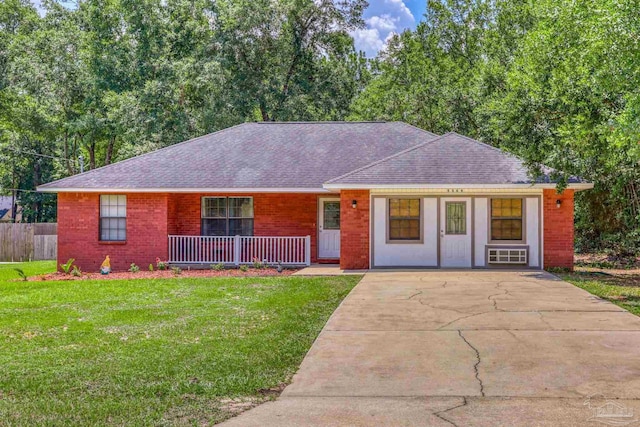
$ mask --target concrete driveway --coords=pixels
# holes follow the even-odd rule
[[[429,271],[425,272],[368,272],[332,316],[305,358],[292,383],[277,401],[264,404],[225,423],[229,426],[323,426],[334,425],[365,426],[382,425],[467,426],[528,425],[533,426],[640,425],[640,318],[544,272]]]

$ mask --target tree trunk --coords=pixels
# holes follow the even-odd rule
[[[95,146],[95,143],[92,143],[87,146],[89,154],[90,160],[90,169],[92,170],[96,168]]]
[[[104,164],[105,166],[110,164],[112,159],[113,151],[115,143],[115,137],[112,137],[109,141],[109,142],[106,149],[105,160]]]

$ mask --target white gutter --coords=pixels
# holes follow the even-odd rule
[[[37,192],[54,193],[66,193],[70,192],[77,193],[329,193],[329,190],[321,188],[83,188],[79,187],[75,188],[37,187]]]
[[[326,190],[356,189],[457,189],[461,188],[476,189],[555,189],[557,185],[553,183],[533,184],[344,184],[331,183],[322,185]],[[573,183],[566,186],[567,189],[572,189],[578,191],[592,189],[595,185],[592,183]]]

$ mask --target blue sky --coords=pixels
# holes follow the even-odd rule
[[[366,28],[352,32],[355,42],[356,48],[365,52],[368,57],[374,57],[386,44],[387,39],[394,33],[399,33],[408,28],[414,29],[417,23],[421,20],[426,7],[426,0],[369,0],[369,6],[364,13],[364,17],[366,21]],[[31,0],[38,8],[41,4],[41,0]]]
[[[399,33],[408,28],[414,29],[417,23],[422,19],[426,6],[426,0],[369,0],[369,6],[364,13],[366,28],[357,30],[352,33],[355,41],[356,48],[365,52],[368,57],[374,57],[386,45],[386,41],[395,33]]]

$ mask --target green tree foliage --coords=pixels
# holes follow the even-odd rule
[[[271,0],[267,1],[185,0],[81,0],[71,9],[52,0],[44,2],[44,13],[39,14],[28,0],[4,0],[0,7],[0,193],[12,189],[33,190],[39,184],[79,172],[78,156],[82,155],[90,169],[236,124],[256,120],[306,120],[345,119],[354,96],[364,87],[368,76],[366,59],[355,51],[349,31],[363,25],[362,14],[366,0]],[[55,215],[55,197],[22,190],[16,194],[24,211],[24,220],[52,220]]]
[[[416,29],[397,36],[375,62],[373,80],[352,104],[351,119],[383,119],[404,120],[438,133],[455,130],[509,150],[525,158],[534,173],[542,164],[560,170],[560,190],[569,176],[577,175],[595,183],[595,190],[577,194],[577,248],[587,250],[609,248],[622,255],[638,254],[640,247],[640,91],[639,1],[621,2],[610,0],[552,0],[536,1],[430,0],[424,20]]]

